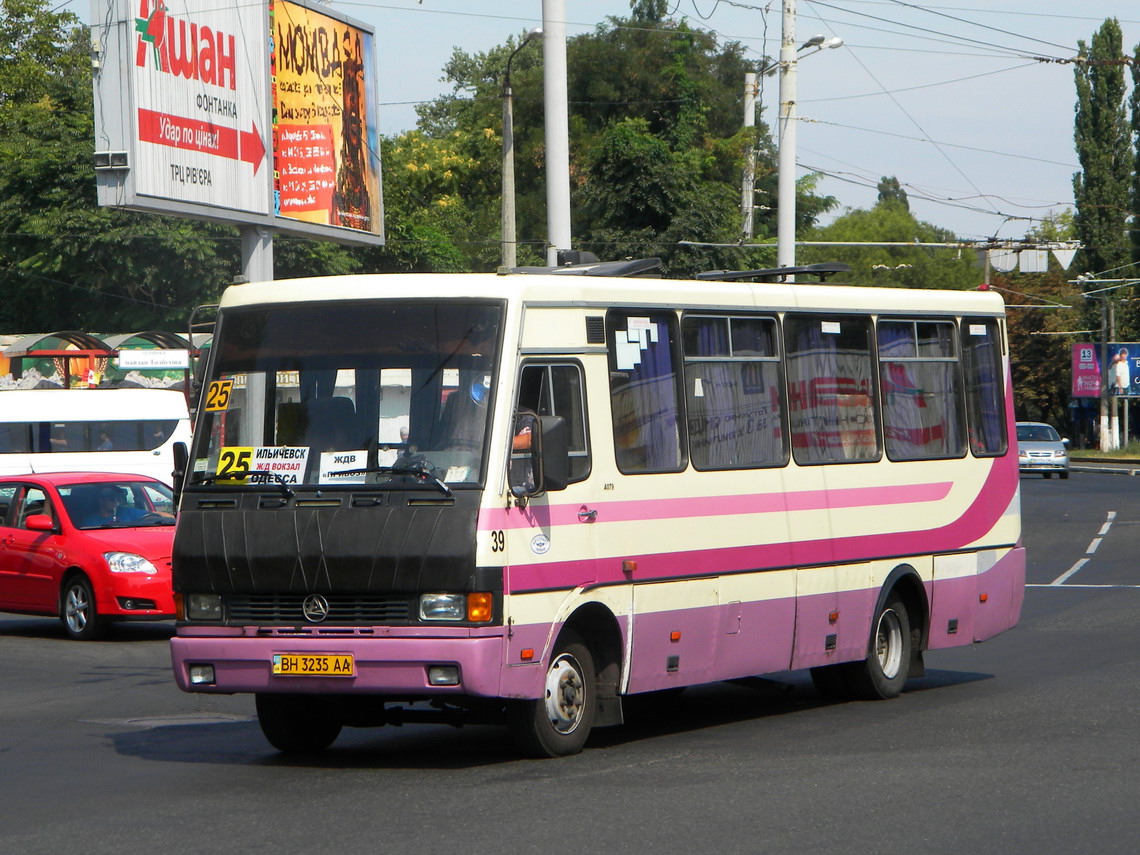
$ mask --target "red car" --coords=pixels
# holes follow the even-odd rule
[[[87,641],[103,636],[112,620],[168,620],[174,616],[170,566],[175,517],[172,491],[163,483],[142,475],[68,472],[0,477],[0,611],[60,616],[70,638]]]

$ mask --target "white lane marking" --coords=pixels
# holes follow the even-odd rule
[[[1080,570],[1083,566],[1089,562],[1089,558],[1083,558],[1078,561],[1065,573],[1052,582],[1050,586],[1058,586],[1063,584],[1068,579]]]
[[[1077,583],[1061,585],[1054,583],[1026,583],[1025,587],[1030,588],[1064,587],[1068,589],[1107,589],[1111,588],[1120,589],[1136,589],[1140,590],[1140,585],[1108,584],[1091,584]]]
[[[1117,515],[1116,511],[1109,511],[1105,522],[1096,536],[1091,542],[1086,550],[1086,556],[1095,554],[1109,530]],[[1090,559],[1082,558],[1075,563],[1072,567],[1052,582],[1049,586],[1061,586],[1088,563]]]

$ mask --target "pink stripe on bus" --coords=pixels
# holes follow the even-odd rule
[[[943,527],[841,538],[824,538],[802,541],[653,554],[614,554],[576,561],[510,565],[507,570],[507,591],[513,593],[625,582],[639,582],[773,568],[849,563],[877,558],[953,551],[961,549],[985,536],[1008,509],[1017,487],[1017,459],[1009,455],[996,459],[974,501],[957,520]],[[638,568],[631,574],[623,572],[623,560],[634,560]],[[602,529],[599,551],[607,551]]]
[[[950,493],[952,481],[907,485],[721,496],[631,501],[590,502],[589,509],[598,511],[596,519],[600,523],[682,519],[709,516],[721,516],[899,505],[941,501]],[[575,504],[529,505],[524,509],[485,509],[480,512],[478,528],[482,531],[580,524],[578,513],[583,505]]]

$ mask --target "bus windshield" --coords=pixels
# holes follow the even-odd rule
[[[410,300],[360,303],[314,304],[294,303],[231,309],[220,317],[211,374],[204,388],[195,435],[194,470],[187,484],[344,486],[388,484],[402,486],[433,481],[463,487],[481,484],[490,402],[493,396],[502,307],[488,302],[432,303]]]

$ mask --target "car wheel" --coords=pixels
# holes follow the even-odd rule
[[[910,668],[912,653],[912,638],[909,618],[905,605],[897,595],[892,594],[875,616],[869,641],[867,658],[862,662],[850,663],[847,673],[847,682],[855,696],[869,700],[896,698],[904,687]]]
[[[255,697],[255,703],[259,724],[266,738],[273,747],[285,753],[302,754],[319,752],[329,747],[336,739],[342,728],[342,723],[331,714],[327,705],[319,698],[303,695],[257,693]]]
[[[1067,470],[1060,472],[1060,478],[1063,480],[1067,480],[1069,477],[1069,472]]]
[[[1043,478],[1046,479],[1051,479],[1053,473],[1049,472],[1044,472],[1043,474]]]
[[[101,638],[107,633],[107,621],[98,615],[96,603],[89,580],[83,575],[74,575],[67,580],[62,591],[60,611],[61,620],[69,637],[75,640],[89,641]]]
[[[539,757],[566,756],[580,752],[589,735],[596,714],[596,682],[593,658],[589,650],[576,634],[568,631],[563,633],[546,674],[543,698],[513,702],[508,708],[508,722],[517,746],[528,756]]]

